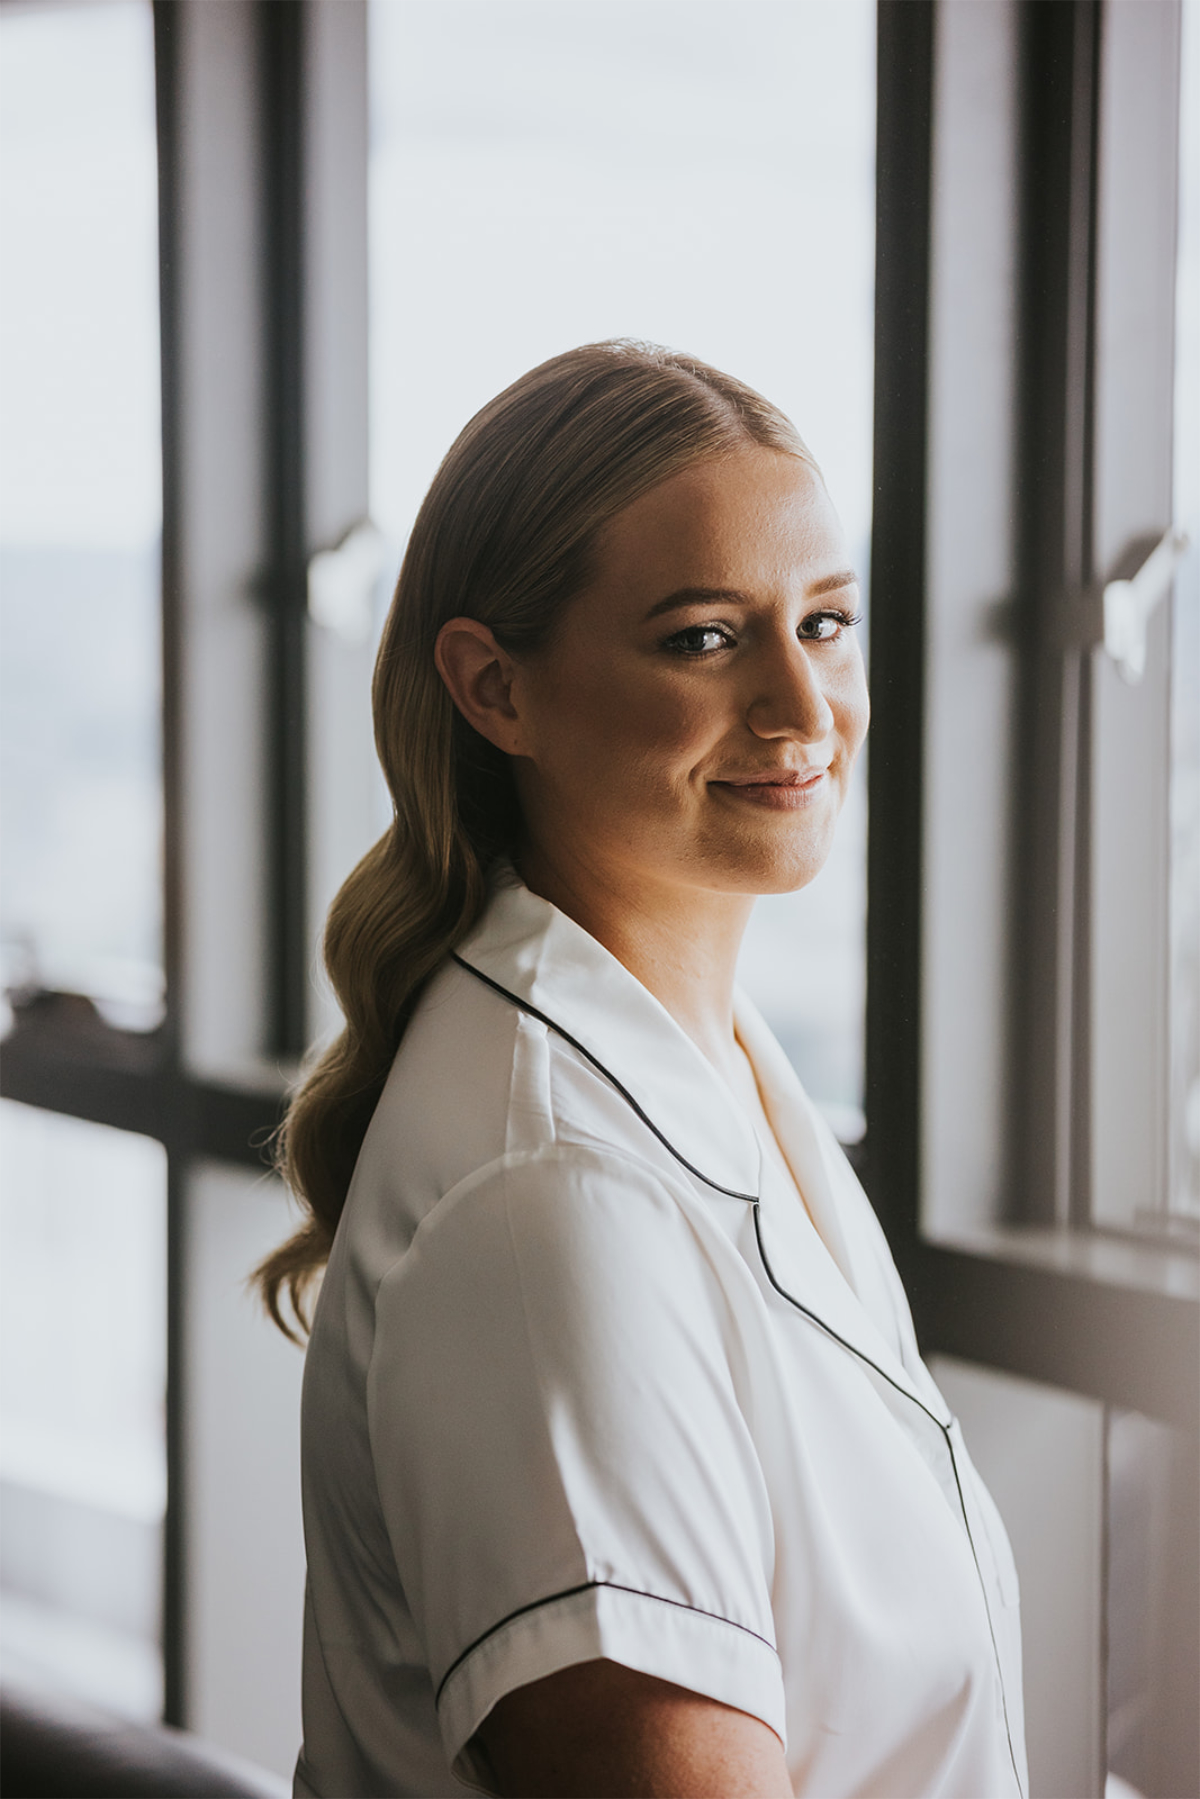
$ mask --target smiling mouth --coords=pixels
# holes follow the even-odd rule
[[[825,788],[829,771],[827,765],[815,768],[724,779],[709,784],[739,798],[780,810],[800,809],[812,802]]]

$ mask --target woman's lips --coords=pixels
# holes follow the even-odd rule
[[[828,766],[813,769],[730,778],[710,783],[737,798],[747,800],[757,805],[779,810],[799,810],[812,803],[827,784]]]

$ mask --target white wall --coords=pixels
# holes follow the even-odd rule
[[[186,1692],[188,1725],[216,1743],[286,1776],[291,1774],[300,1741],[300,1654],[304,1573],[299,1466],[299,1402],[303,1355],[268,1322],[244,1283],[253,1264],[291,1229],[292,1212],[276,1179],[210,1165],[196,1171],[191,1189],[186,1299],[189,1372],[186,1513]]]
[[[1010,1537],[1021,1583],[1025,1678],[1024,1682],[1031,1799],[1094,1799],[1104,1791],[1104,1689],[1102,1643],[1104,1572],[1104,1408],[1099,1402],[946,1357],[935,1357],[930,1366],[948,1402],[960,1419],[970,1453],[997,1503]]]

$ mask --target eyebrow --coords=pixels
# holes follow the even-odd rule
[[[744,605],[752,604],[750,597],[743,590],[715,587],[692,586],[676,590],[652,606],[645,616],[648,621],[667,612],[691,605],[723,602]],[[806,590],[806,598],[817,598],[850,585],[857,585],[858,578],[854,571],[847,569],[822,578],[810,584]]]

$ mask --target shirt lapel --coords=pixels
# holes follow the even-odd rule
[[[769,1218],[764,1205],[764,1241],[780,1286],[896,1385],[945,1421],[949,1415],[943,1400],[920,1361],[908,1309],[875,1213],[832,1130],[809,1098],[781,1047],[753,1004],[739,990],[736,1011],[737,1032],[754,1068],[767,1116],[813,1222],[807,1230],[799,1208],[781,1185]]]
[[[500,868],[487,912],[456,951],[459,962],[571,1041],[616,1084],[678,1160],[704,1183],[749,1202],[760,1199],[763,1158],[755,1131],[732,1091],[666,1009],[608,950],[559,909],[529,891],[510,867]],[[816,1111],[769,1029],[745,996],[738,995],[736,1027],[759,1080],[765,1110],[813,1221],[778,1176],[760,1202],[760,1226],[774,1281],[798,1305],[925,1409],[939,1395],[918,1393],[904,1359],[904,1326],[887,1280],[888,1260],[874,1215],[834,1136]]]
[[[511,869],[501,869],[491,904],[477,927],[457,949],[458,959],[574,1042],[631,1097],[674,1152],[707,1182],[747,1200],[757,1197],[760,1153],[755,1133],[718,1073],[656,998],[613,955],[564,913],[529,891]]]

